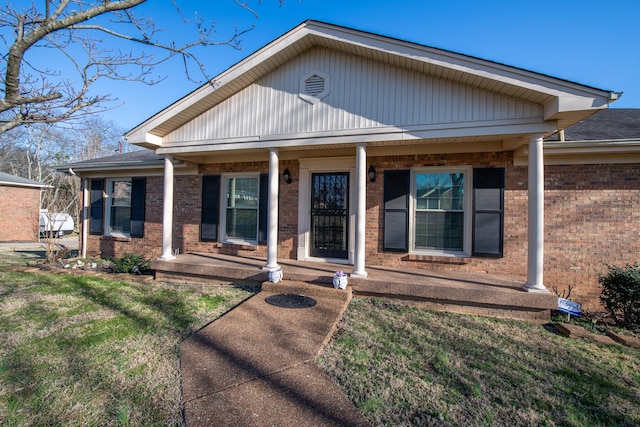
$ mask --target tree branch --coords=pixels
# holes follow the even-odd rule
[[[181,45],[156,38],[161,32],[152,19],[135,16],[134,9],[148,0],[121,0],[117,1],[99,0],[45,0],[41,11],[33,0],[30,9],[14,7],[11,2],[0,8],[0,27],[7,29],[2,36],[8,48],[0,63],[0,70],[3,96],[0,100],[0,133],[24,124],[63,122],[73,116],[93,110],[109,100],[109,96],[89,96],[89,87],[99,79],[126,80],[154,84],[161,80],[152,78],[150,73],[156,66],[181,55],[187,79],[195,81],[189,70],[190,66],[195,66],[202,77],[209,80],[202,63],[192,51],[196,47],[226,45],[240,49],[240,37],[254,27],[240,29],[234,25],[233,33],[225,40],[215,40],[214,22],[207,26],[199,16],[191,22],[185,17],[176,0],[171,0],[183,22],[195,26],[195,38]],[[38,49],[56,49],[77,72],[76,84],[68,73],[46,69],[39,64],[39,58],[34,52]],[[104,41],[95,37],[96,32],[134,45],[147,46],[164,53],[157,58],[147,53],[124,52],[101,46],[113,46],[112,41]],[[247,3],[234,0],[238,6],[257,16]],[[130,30],[115,29],[114,25],[123,25]],[[16,37],[9,41],[9,33]]]

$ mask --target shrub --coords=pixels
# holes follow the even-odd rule
[[[626,327],[640,327],[640,268],[637,263],[632,264],[626,264],[623,268],[607,265],[608,273],[599,277],[599,282],[602,286],[602,290],[600,299],[605,308],[618,323]]]
[[[149,270],[151,262],[142,256],[140,255],[125,253],[121,258],[115,259],[111,259],[111,261],[114,265],[114,272],[120,273],[143,274]]]

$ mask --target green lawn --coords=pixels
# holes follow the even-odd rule
[[[338,382],[344,390],[374,425],[529,426],[636,426],[640,425],[640,351],[618,345],[609,346],[587,341],[565,338],[549,332],[542,326],[520,321],[443,313],[384,303],[378,300],[354,299],[338,331],[319,359],[319,366]]]
[[[607,346],[591,342],[560,337],[535,324],[519,321],[449,314],[384,303],[374,299],[354,299],[332,340],[317,362],[321,368],[336,380],[374,425],[443,425],[496,426],[563,425],[572,426],[611,425],[640,425],[640,351],[617,345]],[[47,425],[182,425],[178,352],[181,340],[251,295],[253,291],[234,287],[151,283],[134,284],[92,277],[8,272],[0,266],[0,426]]]
[[[20,273],[0,271],[0,426],[46,425],[76,426],[83,425],[182,425],[178,350],[181,340],[251,295],[250,291],[232,287],[172,285],[154,283],[134,284],[90,277]]]

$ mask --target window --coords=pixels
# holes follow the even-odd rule
[[[384,170],[384,231],[383,250],[389,252],[413,253],[429,255],[498,257],[503,257],[503,247],[505,168],[479,168],[473,169],[469,167],[464,169],[438,168],[424,168],[412,170]]]
[[[131,231],[131,192],[132,188],[130,179],[113,179],[108,181],[108,199],[109,222],[108,233],[114,235],[129,235]]]
[[[89,229],[90,234],[98,235],[136,237],[140,238],[144,237],[146,194],[146,177],[141,177],[127,178],[92,179],[90,183],[90,193],[89,218],[90,222]]]
[[[259,202],[259,196],[260,180],[258,175],[250,176],[227,176],[224,181],[226,202],[225,206],[226,212],[224,216],[225,223],[223,229],[225,231],[224,240],[232,242],[256,244],[258,240]]]
[[[413,250],[462,255],[468,253],[469,249],[468,243],[470,239],[468,235],[469,213],[467,198],[468,173],[464,170],[445,170],[432,169],[428,170],[416,170],[413,174],[413,236]]]

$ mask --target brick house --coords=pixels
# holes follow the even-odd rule
[[[640,247],[638,236],[640,156],[640,140],[569,141],[570,127],[605,109],[620,93],[598,89],[493,62],[316,21],[305,22],[214,78],[215,85],[204,85],[125,134],[129,142],[149,150],[69,165],[83,178],[85,215],[81,248],[88,255],[118,255],[131,251],[170,261],[178,253],[197,252],[262,257],[266,269],[279,268],[278,259],[351,265],[351,277],[367,280],[367,266],[519,276],[526,291],[548,293],[551,288],[575,287],[573,295],[588,307],[597,304],[597,273],[604,263],[634,261]]]
[[[38,182],[2,172],[0,172],[0,242],[19,241],[38,241],[40,221],[40,202],[41,190],[50,186]]]

